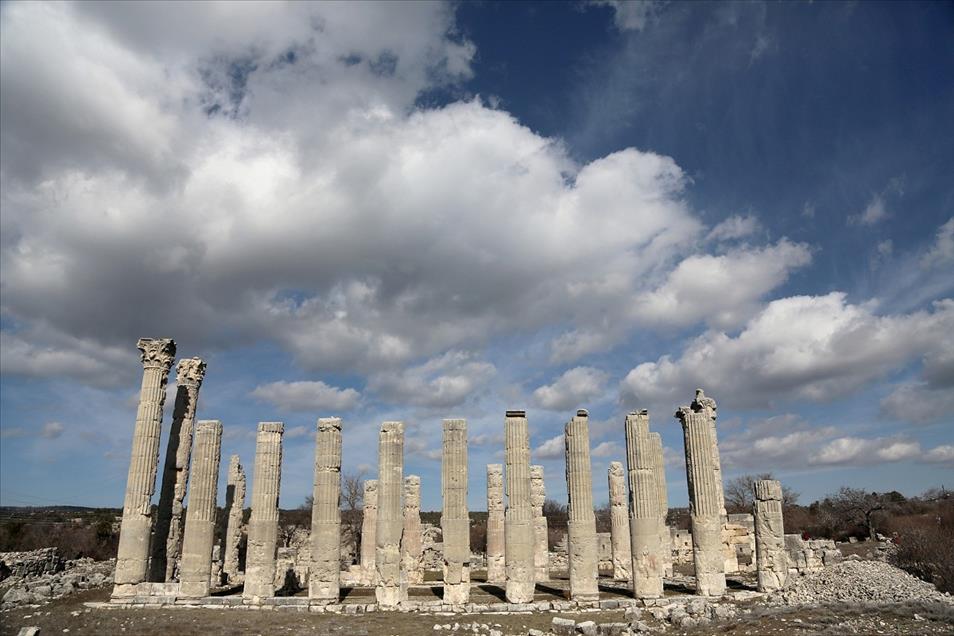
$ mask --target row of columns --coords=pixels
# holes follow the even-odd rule
[[[199,389],[205,374],[205,363],[197,358],[181,360],[177,368],[177,397],[154,530],[149,503],[154,492],[165,385],[176,350],[171,339],[141,339],[138,343],[144,370],[124,507],[114,596],[133,595],[138,582],[172,580],[181,551],[180,594],[199,597],[209,594],[222,428],[217,420],[194,422]],[[660,434],[649,431],[649,416],[646,410],[630,413],[625,420],[627,467],[613,461],[608,470],[614,578],[632,581],[634,595],[642,599],[662,596],[662,578],[671,567],[663,451]],[[529,435],[525,411],[507,411],[505,421],[505,472],[499,463],[487,467],[488,524],[487,531],[488,582],[505,582],[508,601],[521,604],[533,600],[534,583],[549,578],[543,467],[530,465]],[[404,423],[384,422],[379,433],[379,479],[366,482],[360,570],[375,583],[379,604],[392,607],[407,599],[407,584],[421,584],[420,478],[403,475]],[[721,535],[726,516],[715,424],[717,403],[698,389],[695,400],[675,413],[683,427],[697,593],[717,597],[726,591]],[[342,431],[340,418],[322,418],[317,423],[312,518],[312,563],[308,596],[320,602],[337,602],[340,594],[340,483]],[[258,428],[243,596],[254,602],[273,595],[284,424],[264,421]],[[580,409],[565,427],[570,597],[582,601],[598,599],[598,548],[593,503],[588,414]],[[469,601],[470,577],[469,513],[467,506],[467,425],[463,418],[443,421],[442,474],[445,602],[459,604]],[[764,480],[755,485],[756,539],[760,590],[784,587],[787,570],[784,548],[780,484]],[[245,493],[245,475],[237,455],[230,460],[223,573],[231,583],[239,580],[238,555]],[[189,513],[184,521],[182,513],[193,445]]]

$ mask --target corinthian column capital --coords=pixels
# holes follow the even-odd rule
[[[206,370],[206,363],[198,357],[180,359],[177,365],[177,384],[182,385],[189,385],[198,388],[203,381]]]
[[[141,350],[141,360],[144,368],[159,368],[163,369],[164,374],[168,373],[174,359],[176,351],[176,346],[174,340],[170,339],[162,339],[140,338],[137,343],[137,347]]]

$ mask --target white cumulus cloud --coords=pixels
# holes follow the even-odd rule
[[[343,389],[331,386],[321,381],[296,381],[292,382],[280,381],[257,386],[251,393],[252,397],[271,403],[283,411],[318,411],[322,410],[345,411],[352,409],[357,405],[360,399],[360,393],[351,387]]]
[[[737,407],[767,406],[774,403],[800,400],[823,401],[848,394],[894,369],[928,354],[941,343],[950,342],[954,334],[954,300],[936,302],[932,310],[900,315],[878,316],[871,304],[855,305],[846,302],[844,294],[835,292],[824,296],[799,296],[772,301],[735,336],[719,331],[710,331],[692,340],[678,357],[664,355],[654,362],[645,362],[632,369],[620,384],[622,401],[634,405],[654,404],[669,405],[691,394],[694,387],[703,386],[708,393]]]
[[[592,367],[576,367],[563,373],[554,383],[537,388],[533,393],[533,399],[535,403],[543,408],[554,411],[575,409],[584,407],[587,403],[599,399],[604,395],[609,375],[605,372]]]

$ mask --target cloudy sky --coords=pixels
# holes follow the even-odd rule
[[[439,508],[441,418],[466,417],[470,425],[470,505],[485,509],[485,464],[501,462],[504,409],[527,408],[535,462],[545,464],[550,496],[564,499],[562,427],[577,407],[590,409],[595,501],[606,501],[606,465],[624,458],[622,421],[627,410],[647,407],[666,447],[671,503],[687,502],[680,427],[671,414],[701,386],[719,402],[719,433],[726,476],[772,470],[809,502],[843,485],[913,494],[954,480],[954,28],[951,6],[943,3],[596,3],[152,4],[4,2],[0,7],[2,383],[0,501],[4,505],[75,504],[121,506],[141,372],[138,337],[173,337],[181,357],[200,356],[209,362],[198,417],[224,422],[223,454],[239,453],[250,469],[257,421],[282,420],[286,425],[282,506],[296,507],[310,491],[315,420],[322,415],[344,418],[344,469],[375,475],[377,430],[384,419],[406,421],[406,472],[422,475],[424,508]]]

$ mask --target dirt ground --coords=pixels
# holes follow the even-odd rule
[[[547,631],[554,616],[599,622],[624,622],[622,611],[540,613],[504,615],[465,615],[441,616],[411,613],[379,612],[355,616],[310,614],[305,612],[187,609],[89,609],[83,602],[108,600],[109,590],[103,589],[64,598],[39,608],[22,608],[0,614],[0,636],[14,636],[22,626],[40,626],[42,636],[57,634],[150,636],[154,635],[199,636],[307,634],[334,636],[417,636],[449,632],[433,630],[435,625],[460,626],[459,634],[475,623],[493,626],[504,634],[525,636],[531,627]],[[760,636],[765,634],[806,636],[816,634],[831,636],[850,634],[933,635],[954,634],[954,609],[939,606],[917,605],[872,608],[852,607],[801,609],[771,609],[748,603],[751,613],[729,621],[687,631],[668,627],[664,633],[668,635],[699,635],[724,634]],[[659,627],[659,622],[647,617],[644,622]]]

